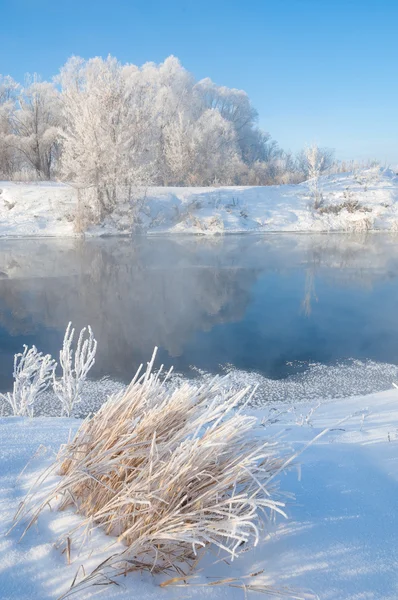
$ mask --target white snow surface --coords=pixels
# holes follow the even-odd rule
[[[73,226],[73,220],[76,207],[76,191],[70,186],[51,182],[29,183],[0,182],[0,236],[4,237],[11,236],[67,236],[74,235]]]
[[[260,187],[212,187],[200,188],[178,187],[150,187],[137,193],[141,200],[145,199],[144,206],[138,217],[138,230],[148,233],[173,233],[218,234],[223,233],[304,231],[319,232],[331,231],[398,230],[398,177],[394,171],[388,169],[375,168],[356,172],[325,176],[319,179],[319,189],[323,197],[321,210],[314,210],[308,183]],[[0,182],[0,236],[74,236],[73,218],[76,212],[76,191],[70,186],[57,183],[45,182],[27,184],[21,183]],[[90,228],[88,235],[118,235],[131,233],[133,226],[128,216],[130,207],[122,205],[103,224]],[[342,206],[347,203],[356,204],[352,212]],[[337,207],[332,213],[329,207]]]
[[[297,592],[293,597],[306,597],[299,590],[311,590],[323,600],[395,600],[398,596],[398,548],[396,542],[398,531],[397,497],[398,487],[398,390],[391,390],[380,393],[324,402],[312,413],[317,403],[290,405],[281,404],[253,412],[260,418],[271,415],[272,424],[262,429],[266,436],[279,436],[298,451],[326,427],[331,430],[300,455],[301,480],[295,468],[281,478],[281,489],[296,494],[287,504],[288,520],[280,519],[271,535],[253,551],[244,555],[229,566],[210,556],[204,561],[200,575],[190,583],[209,583],[211,578],[239,577],[265,569],[259,578],[266,584],[280,589],[285,586]],[[78,521],[79,517],[68,511],[61,513],[47,511],[19,544],[20,527],[0,539],[0,597],[4,600],[54,600],[67,589],[81,564],[90,569],[101,560],[103,548],[112,541],[97,529],[85,551],[78,554],[72,551],[72,563],[68,565],[65,556],[52,546],[55,539]],[[51,460],[53,453],[79,425],[79,420],[44,417],[29,419],[11,417],[0,419],[0,528],[2,534],[10,527],[14,513],[32,480]],[[200,598],[239,600],[245,597],[242,590],[224,586],[206,587],[195,586],[159,588],[160,578],[144,574],[130,574],[118,582],[121,587],[92,588],[75,596],[82,600],[102,597],[108,600],[139,598],[144,600]],[[41,443],[48,449],[32,459],[22,476],[18,476]],[[249,592],[247,598],[258,596]]]

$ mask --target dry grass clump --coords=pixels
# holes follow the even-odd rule
[[[114,552],[90,574],[86,574],[77,585],[87,585],[111,573],[140,569],[162,572],[173,570],[180,576],[196,563],[199,550],[217,546],[223,555],[232,559],[258,542],[269,520],[278,512],[283,514],[283,503],[276,499],[276,475],[287,465],[277,444],[255,435],[256,418],[243,415],[238,407],[249,393],[247,388],[235,394],[222,391],[223,379],[216,378],[198,387],[185,383],[175,390],[168,388],[160,372],[152,373],[153,358],[146,371],[141,375],[140,370],[126,391],[110,398],[92,418],[87,418],[81,425],[73,440],[61,448],[52,471],[61,474],[45,499],[36,504],[34,490],[19,511],[18,519],[28,516],[28,530],[48,504],[62,510],[71,506],[82,516],[81,528],[68,533],[63,540],[68,551],[89,528],[98,525],[125,545],[125,549]],[[40,488],[51,470],[36,483]]]
[[[345,210],[351,214],[358,212],[367,213],[372,212],[372,209],[367,207],[360,204],[358,200],[354,199],[349,199],[337,204],[322,205],[318,209],[319,214],[333,214],[335,215],[340,214],[341,211]]]

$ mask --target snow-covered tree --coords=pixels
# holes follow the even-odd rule
[[[88,61],[74,57],[62,69],[59,78],[62,96],[64,127],[62,134],[63,146],[61,169],[63,178],[75,184],[80,190],[91,191],[95,202],[95,209],[99,219],[112,212],[119,201],[131,201],[133,186],[142,185],[148,182],[152,165],[146,160],[145,137],[140,134],[146,128],[145,115],[140,112],[140,102],[136,103],[136,91],[130,80],[129,74],[134,81],[134,72],[123,69],[116,59],[109,57],[105,60],[97,57]]]
[[[223,86],[218,86],[208,78],[198,82],[195,86],[195,90],[201,99],[207,109],[213,109],[218,111],[223,118],[232,124],[235,132],[237,142],[240,152],[240,157],[245,164],[251,165],[258,161],[267,162],[271,160],[277,146],[276,142],[270,142],[270,138],[269,134],[259,129],[256,124],[259,115],[252,105],[248,96],[245,91]]]
[[[218,183],[230,184],[237,164],[239,163],[238,148],[236,137],[236,133],[231,123],[225,120],[217,110],[213,109],[208,109],[196,122],[193,134],[194,158],[194,164],[192,168],[192,173],[195,185],[212,185]]]
[[[162,130],[162,134],[164,165],[164,173],[166,181],[173,185],[182,185],[192,183],[194,178],[193,171],[195,162],[194,131],[194,125],[186,116],[183,112],[179,112],[175,119],[165,124]]]
[[[47,180],[52,177],[58,155],[58,143],[60,120],[60,101],[58,92],[52,83],[40,81],[36,75],[27,78],[25,87],[21,89],[14,108],[11,112],[10,119],[12,132],[6,139],[8,146],[14,149],[30,168],[34,170],[38,177]]]
[[[208,78],[198,82],[195,86],[195,90],[203,102],[207,109],[214,109],[218,111],[222,117],[233,124],[236,131],[241,133],[247,126],[253,126],[257,118],[257,111],[252,107],[248,95],[242,90],[217,85]]]
[[[19,85],[9,76],[4,77],[0,75],[0,176],[4,179],[12,179],[13,174],[18,167],[18,158],[13,147],[9,143],[9,137],[12,132],[11,118],[15,107],[15,104],[18,93]]]
[[[194,90],[195,81],[190,73],[184,69],[177,58],[170,56],[161,64],[148,63],[143,66],[138,75],[139,86],[144,87],[147,100],[146,115],[148,150],[154,166],[154,182],[160,185],[180,185],[186,183],[190,178],[190,172],[192,161],[193,126],[204,110]]]
[[[330,148],[321,148],[315,143],[314,143],[307,146],[297,154],[297,164],[298,168],[306,179],[311,179],[315,177],[318,177],[329,169],[330,169],[333,164],[334,158],[334,150]]]
[[[319,179],[320,175],[329,169],[333,161],[333,150],[325,148],[319,148],[315,143],[306,147],[299,156],[299,163],[308,181],[311,196],[314,204],[314,208],[319,208],[322,202],[322,194],[319,185]]]
[[[32,76],[22,88],[9,77],[0,77],[0,176],[12,179],[22,170],[25,177],[51,178],[58,177],[77,188],[79,228],[85,228],[85,222],[99,221],[117,209],[126,214],[126,206],[132,222],[136,217],[143,197],[142,185],[197,185],[228,184],[261,185],[296,182],[311,178],[314,170],[320,173],[332,167],[333,151],[324,148],[306,149],[295,158],[283,151],[267,133],[258,127],[258,116],[247,94],[242,90],[216,85],[209,77],[197,82],[176,57],[171,56],[159,64],[148,62],[141,67],[131,64],[121,64],[113,57],[85,60],[73,56],[62,68],[55,85]]]

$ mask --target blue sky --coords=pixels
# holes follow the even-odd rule
[[[260,115],[260,124],[285,148],[295,151],[308,142],[334,147],[339,158],[374,158],[398,166],[398,2],[394,0],[211,0],[0,0],[1,51],[0,56],[0,72],[21,80],[26,72],[36,72],[49,79],[72,53],[85,57],[113,55],[123,62],[143,63],[147,61],[160,62],[172,53],[198,78],[209,76],[217,83],[246,90]]]

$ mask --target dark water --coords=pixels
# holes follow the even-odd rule
[[[353,237],[346,235],[283,235],[249,236],[115,239],[91,240],[1,240],[0,246],[0,390],[10,388],[13,356],[26,343],[57,356],[68,320],[78,328],[90,323],[100,345],[93,376],[107,375],[127,382],[139,364],[148,360],[155,345],[159,346],[159,361],[185,374],[189,373],[191,365],[213,372],[220,372],[220,365],[231,364],[242,370],[254,370],[271,379],[284,378],[313,362],[332,364],[350,358],[398,364],[398,236],[380,234]]]

